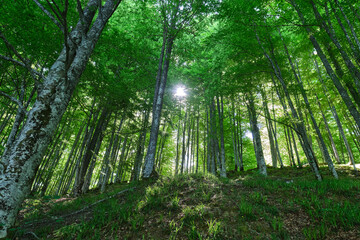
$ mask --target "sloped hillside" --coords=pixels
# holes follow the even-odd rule
[[[341,180],[326,179],[322,182],[315,181],[309,168],[297,169],[287,168],[285,169],[269,169],[270,177],[259,176],[255,171],[240,173],[229,172],[230,179],[220,179],[214,176],[195,174],[161,178],[156,181],[133,184],[112,185],[106,193],[100,194],[95,190],[81,198],[29,199],[20,214],[18,227],[12,230],[13,238],[18,239],[359,239],[360,211],[360,180],[348,175],[348,170],[341,171]]]

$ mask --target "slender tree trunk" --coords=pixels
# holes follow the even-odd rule
[[[163,137],[162,143],[160,147],[160,150],[158,163],[158,167],[157,168],[160,175],[161,173],[161,166],[163,150],[165,146],[166,139],[167,139],[166,129],[164,126],[163,135],[162,139]],[[164,125],[165,127],[165,124]]]
[[[129,135],[126,135],[124,140],[122,144],[122,147],[119,161],[118,165],[115,179],[115,183],[120,183],[121,181],[121,174],[123,170],[123,162],[124,162],[126,158],[125,155],[127,153],[125,153],[127,145],[127,143]]]
[[[225,147],[224,138],[223,119],[223,99],[221,96],[221,104],[220,104],[218,95],[216,98],[217,100],[217,104],[219,119],[219,128],[220,134],[221,150],[220,157],[221,161],[220,176],[226,178],[226,174],[225,155]]]
[[[241,127],[242,122],[242,118],[240,110],[240,108],[239,107],[238,112],[237,125],[239,127],[235,129],[239,130],[237,135],[238,137],[238,151],[240,151],[239,153],[240,167],[240,171],[244,171],[243,156],[243,147],[242,130],[242,125]]]
[[[274,168],[277,168],[277,161],[276,152],[272,129],[273,129],[270,114],[268,107],[267,100],[266,101],[265,91],[262,91],[263,105],[264,111],[266,118],[266,122],[268,133],[269,140],[270,144],[271,155],[272,159],[272,164]]]
[[[191,134],[193,119],[190,115],[189,123],[188,132],[186,148],[187,157],[186,158],[186,172],[189,173],[190,163],[191,152],[190,147]]]
[[[185,112],[184,123],[183,129],[182,146],[182,160],[181,164],[180,173],[183,174],[184,170],[185,159],[186,155],[186,150],[185,146],[186,142],[185,140],[186,134],[186,129],[187,115],[187,111]]]
[[[297,148],[296,142],[295,139],[293,132],[294,131],[290,129],[291,134],[293,142],[295,152],[297,159],[299,169],[300,168],[302,168],[302,166],[299,155]]]
[[[96,146],[97,146],[98,140],[103,137],[101,136],[107,121],[109,114],[111,115],[109,111],[106,107],[104,107],[99,118],[99,122],[98,122],[93,135],[85,152],[83,160],[81,166],[79,174],[78,180],[75,185],[73,190],[75,195],[78,195],[84,192],[82,190],[84,183],[86,174],[88,170],[90,164],[93,158]]]
[[[203,148],[203,173],[207,172],[206,171],[205,169],[206,169],[207,154],[206,149],[208,149],[207,138],[208,140],[207,128],[204,123],[204,127],[205,129],[206,127],[206,131],[204,128],[203,145],[204,143]],[[205,109],[206,121],[207,124],[207,109]]]
[[[157,150],[156,157],[154,168],[155,168],[154,170],[158,169],[157,168],[156,166],[157,166],[160,160],[161,146],[163,145],[164,137],[164,132],[166,124],[164,123],[163,122],[163,127],[159,135],[160,135],[160,140],[158,141],[158,145],[160,146]]]
[[[206,125],[207,133],[207,171],[208,173],[211,172],[212,153],[211,140],[211,131],[209,121],[209,115],[210,109],[209,111],[207,107],[206,116],[206,121],[207,127]]]
[[[143,171],[143,178],[150,178],[150,177],[154,170],[155,155],[161,115],[163,102],[163,98],[165,90],[168,74],[172,49],[175,38],[168,31],[167,29],[164,29],[163,42],[163,50],[165,46],[165,55],[163,59],[164,51],[162,50],[160,57],[158,70],[157,81],[153,104],[152,119],[152,123],[150,135],[150,138]],[[178,12],[179,6],[178,4],[172,15],[170,26],[170,31],[174,31],[177,19],[176,16]],[[164,21],[164,26],[168,25]]]
[[[200,115],[199,108],[198,106],[197,119],[197,124],[196,139],[196,173],[198,173],[199,161],[199,121]],[[205,146],[204,147],[205,149]]]
[[[48,171],[49,171],[44,182],[42,187],[40,196],[43,197],[45,194],[47,190],[51,179],[54,173],[56,167],[58,163],[61,158],[62,154],[65,149],[66,146],[67,145],[62,142],[57,149],[55,154],[51,160],[52,163]]]
[[[291,166],[296,167],[295,160],[294,162],[294,157],[292,149],[291,140],[289,132],[289,128],[285,126],[284,127],[285,136],[287,148],[289,156],[289,162]]]
[[[329,18],[328,24],[325,22],[318,11],[317,7],[314,2],[310,0],[310,2],[313,8],[314,13],[316,18],[322,25],[329,37],[337,48],[345,63],[354,80],[357,91],[356,95],[359,95],[360,91],[360,71],[355,67],[350,58],[346,52],[343,48],[338,40],[335,32],[332,26],[330,19]],[[327,11],[327,8],[325,4],[326,9]],[[360,107],[360,103],[358,103],[359,105]]]
[[[180,156],[179,151],[180,150],[179,147],[180,138],[181,122],[181,102],[180,100],[180,105],[179,118],[177,132],[177,136],[176,151],[175,168],[175,175],[179,174],[178,173],[179,161],[179,154]]]
[[[322,84],[324,93],[327,99],[329,107],[330,107],[332,113],[335,120],[341,136],[343,140],[345,145],[350,159],[353,165],[354,170],[357,176],[358,173],[355,163],[352,151],[347,139],[341,122],[338,115],[335,107],[330,101],[328,95],[328,91],[324,81],[319,70],[316,60],[314,61],[319,77],[319,78]]]
[[[280,152],[280,150],[277,139],[277,126],[275,121],[274,123],[274,128],[273,130],[275,143],[278,159],[280,164],[280,168],[283,168],[284,167]],[[273,108],[273,112],[274,118],[275,120],[275,111]]]
[[[308,111],[313,124],[313,126],[316,132],[322,149],[323,149],[324,157],[325,161],[326,161],[330,171],[335,178],[338,179],[338,176],[327,148],[315,118],[311,108],[302,82],[299,75],[298,74],[292,61],[291,57],[289,53],[286,45],[283,39],[282,39],[284,47],[289,62],[295,78],[296,80],[305,103],[305,105]],[[279,33],[281,37],[282,38],[280,30]],[[290,149],[291,147],[291,140],[290,142]]]
[[[59,195],[61,187],[62,187],[64,180],[65,177],[68,172],[68,170],[71,170],[71,167],[69,167],[70,164],[74,158],[72,157],[75,156],[76,156],[76,152],[78,148],[78,144],[85,125],[86,124],[81,124],[80,128],[77,134],[74,142],[70,152],[67,160],[62,174],[61,173],[61,178],[56,192],[55,195]]]
[[[321,48],[314,35],[312,31],[309,27],[305,27],[306,30],[309,35],[310,40],[312,43],[317,52],[317,54],[320,58],[329,76],[333,82],[344,102],[355,121],[358,127],[359,125],[360,128],[360,114],[358,110],[356,108],[346,90],[341,83],[339,79],[334,72],[331,66]],[[299,17],[303,24],[306,24],[305,18],[296,3],[292,0],[291,1],[291,3],[294,7],[297,12]]]
[[[216,145],[218,145],[218,143],[216,137],[216,131],[215,110],[214,101],[212,97],[209,110],[210,114],[210,143],[211,147],[210,148],[211,152],[210,167],[210,172],[215,175],[216,173],[216,165],[215,160],[218,156]]]
[[[113,129],[111,135],[103,160],[103,165],[100,174],[101,177],[99,178],[100,188],[101,193],[103,193],[105,190],[109,179],[110,173],[110,155],[112,151],[112,149],[116,147],[113,143],[114,143],[114,140],[116,128],[115,129],[117,118],[117,114],[116,114],[113,125]]]
[[[132,180],[137,181],[139,180],[140,176],[140,172],[142,164],[144,152],[146,138],[147,132],[148,123],[150,111],[148,108],[144,114],[143,127],[142,131],[139,135],[138,143],[136,153],[134,165],[133,174]]]
[[[128,146],[128,147],[122,161],[120,176],[121,181],[125,182],[126,176],[127,171],[126,171],[128,167],[126,163],[126,161],[128,158],[131,147],[131,139]]]
[[[302,122],[293,124],[302,140],[302,146],[305,153],[307,157],[309,163],[317,179],[320,181],[322,180],[318,166],[316,162],[316,158],[309,142],[304,124]],[[279,81],[282,87],[289,105],[293,118],[298,119],[300,118],[294,106],[289,94],[288,89],[285,83],[283,78],[279,67],[274,56],[270,57],[264,48],[256,32],[256,36],[259,44],[263,50],[264,55],[268,59],[270,64],[274,71],[275,75]],[[289,115],[287,111],[286,105],[282,102],[283,107],[286,114]],[[281,102],[282,98],[277,89],[278,96]],[[273,47],[272,50],[273,52]],[[275,86],[275,81],[274,84]]]
[[[330,130],[326,117],[322,109],[322,107],[319,99],[317,94],[315,92],[315,94],[320,111],[325,125],[326,131],[327,131],[330,142],[334,155],[335,159],[338,162],[336,163],[340,163],[340,160],[339,155],[334,142],[333,137]]]
[[[232,133],[231,135],[233,144],[234,159],[235,165],[235,171],[238,171],[238,168],[240,168],[239,157],[238,152],[238,142],[237,137],[238,139],[237,133],[237,129],[235,117],[234,102],[233,98],[232,101],[230,111],[230,118]]]
[[[99,136],[95,138],[97,139],[96,146],[93,153],[91,155],[90,166],[87,167],[87,170],[85,175],[84,176],[83,181],[80,181],[81,184],[82,182],[81,188],[81,192],[76,193],[79,194],[83,194],[87,192],[89,190],[93,173],[99,154],[100,149],[103,139],[105,130],[107,126],[110,119],[110,115],[108,115],[108,116],[104,123],[100,124],[102,125],[100,131]],[[96,129],[94,134],[95,136],[96,131]]]
[[[265,176],[267,176],[267,172],[266,165],[264,157],[263,152],[261,141],[260,132],[257,124],[257,117],[255,107],[254,100],[252,95],[250,95],[248,99],[249,101],[250,124],[251,124],[253,132],[253,137],[255,141],[255,149],[257,164],[259,169],[259,173]]]

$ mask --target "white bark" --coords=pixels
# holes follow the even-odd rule
[[[255,107],[253,96],[249,96],[249,110],[250,122],[252,130],[254,142],[254,145],[256,157],[259,173],[265,176],[267,176],[267,170],[262,147],[261,141],[261,137],[257,122],[257,119]]]
[[[99,37],[106,23],[120,2],[116,1],[108,0],[101,9],[101,12],[93,23],[93,21],[98,5],[98,0],[89,0],[87,7],[84,11],[85,21],[79,21],[71,34],[72,42],[69,53],[63,49],[58,58],[52,66],[43,84],[43,88],[39,93],[33,107],[29,112],[27,119],[12,145],[6,149],[6,154],[2,156],[2,166],[0,166],[0,238],[5,238],[7,235],[7,231],[14,223],[19,209],[23,201],[29,193],[31,185],[37,169],[54,133],[56,128],[60,121],[62,116],[66,109],[75,88]],[[66,63],[66,55],[71,56],[70,61]],[[64,64],[68,64],[68,69]]]

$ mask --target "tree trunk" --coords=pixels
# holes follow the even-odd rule
[[[320,181],[322,180],[316,160],[316,158],[310,144],[303,122],[298,122],[293,124],[297,131],[298,135],[302,141],[302,146],[305,153],[308,161],[314,173],[316,178]],[[288,89],[285,83],[280,70],[274,56],[270,57],[268,53],[265,50],[256,32],[256,36],[259,44],[263,50],[264,55],[268,59],[270,64],[274,71],[275,75],[279,81],[282,87],[289,105],[293,118],[298,119],[300,118],[294,106],[289,94]],[[283,102],[281,96],[277,89],[277,94],[279,98],[282,103],[285,113],[290,117],[287,111],[286,105]],[[274,84],[275,86],[275,81]]]
[[[316,18],[322,25],[329,37],[337,48],[346,65],[354,80],[357,91],[356,95],[359,95],[360,91],[360,72],[354,65],[346,52],[343,48],[338,40],[335,32],[332,26],[330,19],[329,18],[328,24],[325,22],[318,11],[317,7],[314,2],[310,0],[310,2],[313,8],[314,13]],[[360,107],[360,103],[358,103],[359,105]]]
[[[94,152],[92,152],[90,161],[91,163],[89,167],[87,167],[87,172],[83,167],[84,172],[85,170],[86,172],[83,178],[80,178],[80,183],[83,184],[79,186],[81,187],[81,192],[76,192],[76,195],[88,193],[86,192],[89,190],[94,169],[98,158],[101,145],[103,140],[104,134],[104,132],[108,124],[110,118],[110,114],[104,124],[100,124],[102,125],[99,136],[95,138],[97,139],[96,146],[94,150]],[[96,131],[96,129],[94,134],[95,136]]]
[[[134,165],[133,174],[132,180],[137,181],[138,181],[140,177],[140,173],[143,159],[145,144],[147,132],[148,123],[149,121],[150,109],[147,109],[145,113],[144,114],[143,127],[142,131],[139,135],[138,143],[136,152]]]
[[[242,125],[242,119],[240,109],[238,109],[238,113],[237,124],[238,128],[235,129],[238,130],[238,135],[237,133],[238,139],[238,149],[239,153],[240,167],[240,171],[244,171],[243,158],[243,145],[242,132],[242,128],[241,123]]]
[[[172,14],[169,31],[166,27],[168,23],[164,20],[163,44],[162,49],[160,56],[158,69],[157,80],[154,97],[152,115],[152,123],[148,148],[147,153],[145,158],[145,162],[143,170],[143,178],[150,178],[150,177],[154,170],[154,166],[157,142],[162,110],[163,100],[168,74],[172,49],[175,38],[171,33],[175,28],[177,18],[176,17],[179,7],[179,3]]]
[[[254,101],[252,94],[248,97],[249,103],[249,108],[250,122],[253,133],[253,137],[255,144],[255,150],[257,163],[259,171],[259,173],[265,176],[267,176],[267,172],[266,165],[263,153],[263,149],[262,148],[260,132],[257,124],[257,118]]]
[[[216,129],[215,110],[214,101],[212,97],[209,110],[210,116],[210,145],[211,155],[210,164],[210,172],[215,175],[216,173],[216,164],[215,162],[218,155],[216,146],[218,143],[216,137]]]
[[[7,237],[7,231],[13,224],[17,214],[23,201],[29,193],[32,181],[36,173],[38,167],[56,128],[60,121],[62,116],[65,111],[80,77],[84,70],[97,41],[106,23],[117,7],[120,1],[107,0],[94,21],[93,20],[99,5],[97,0],[90,0],[83,12],[83,17],[74,28],[70,34],[72,41],[67,41],[70,48],[64,48],[55,62],[50,69],[48,74],[43,82],[43,88],[39,93],[33,105],[32,109],[28,112],[27,119],[13,143],[2,157],[3,164],[0,168],[0,221],[1,225],[0,230],[0,238]]]
[[[193,119],[190,115],[189,123],[187,139],[186,150],[187,155],[186,162],[186,172],[189,173],[190,163],[190,144],[191,134]]]
[[[294,162],[294,157],[292,149],[291,138],[290,139],[289,128],[286,126],[284,126],[285,137],[286,141],[287,149],[289,156],[289,160],[290,166],[296,167],[295,160]]]
[[[185,160],[186,154],[186,147],[185,149],[186,141],[185,139],[186,135],[186,129],[187,115],[187,111],[185,112],[184,123],[183,129],[182,144],[182,158],[180,172],[182,175],[184,171]]]
[[[179,174],[178,173],[179,161],[179,154],[180,156],[179,151],[180,150],[179,147],[180,138],[181,122],[181,101],[180,101],[179,118],[177,130],[177,134],[176,147],[176,151],[175,168],[175,175]]]
[[[357,175],[357,171],[353,155],[352,151],[347,139],[343,128],[338,115],[335,107],[330,101],[328,95],[328,91],[324,81],[323,80],[320,73],[316,59],[314,62],[321,82],[323,87],[324,94],[326,97],[333,116],[335,120],[341,136],[343,140],[345,145],[350,159],[353,165],[354,170],[356,173]]]
[[[199,161],[199,121],[200,115],[199,108],[198,106],[197,119],[197,125],[196,140],[196,173],[198,173]],[[205,149],[205,146],[204,147]]]
[[[100,187],[100,191],[102,194],[105,190],[109,179],[110,173],[110,153],[111,153],[113,148],[115,148],[114,141],[115,134],[116,128],[115,129],[117,118],[117,113],[114,120],[114,122],[113,127],[110,139],[107,148],[106,146],[106,151],[103,160],[102,168],[101,168],[99,180]]]
[[[61,188],[65,177],[68,172],[69,168],[71,171],[71,167],[69,167],[70,163],[72,162],[73,156],[76,156],[76,152],[78,148],[78,144],[85,125],[86,124],[81,124],[72,147],[67,160],[62,174],[61,173],[61,178],[59,182],[58,188],[55,194],[55,195],[59,195],[60,191]]]
[[[223,119],[223,99],[221,96],[221,104],[220,104],[218,95],[216,98],[217,100],[217,104],[219,119],[219,126],[220,136],[221,148],[220,157],[221,161],[220,176],[226,178],[226,174],[225,155],[225,147],[224,138]]]
[[[281,36],[286,54],[295,78],[300,89],[300,91],[305,103],[305,105],[308,111],[313,124],[313,126],[316,132],[322,149],[323,149],[324,157],[325,161],[326,161],[330,171],[335,178],[338,179],[338,175],[336,171],[329,153],[321,133],[311,108],[302,82],[299,75],[298,74],[292,61],[291,57],[289,53],[286,45],[281,35],[281,32],[279,31],[280,36]],[[291,146],[291,140],[290,142],[290,148]]]
[[[272,129],[273,129],[270,114],[268,107],[266,98],[265,91],[261,91],[263,100],[263,105],[264,111],[266,118],[266,122],[268,133],[269,140],[270,144],[271,155],[272,159],[272,166],[275,168],[277,168],[277,161],[276,152]]]
[[[340,163],[340,160],[339,155],[334,142],[333,137],[330,130],[326,117],[322,109],[322,107],[319,99],[317,94],[315,92],[315,94],[320,111],[325,125],[326,131],[327,131],[330,142],[334,155],[335,159],[338,162],[336,163]]]
[[[309,27],[305,27],[306,30],[309,35],[310,40],[312,43],[317,52],[317,54],[320,58],[329,76],[333,82],[344,102],[355,121],[358,127],[359,125],[360,128],[360,114],[358,110],[356,108],[346,90],[341,83],[339,79],[334,72],[331,66],[321,48],[314,35],[312,31]],[[305,18],[295,2],[291,0],[291,3],[294,7],[297,12],[299,17],[303,24],[306,24]]]
[[[293,132],[294,131],[290,129],[291,134],[294,148],[297,159],[299,169],[300,168],[302,168],[302,166],[299,155],[297,148],[297,147],[295,139]]]
[[[237,137],[238,139],[237,133],[237,129],[235,115],[234,104],[234,100],[232,99],[230,111],[230,118],[231,130],[232,134],[231,134],[233,145],[234,158],[235,166],[235,171],[238,171],[238,168],[240,168],[238,149],[238,142]]]
[[[122,144],[122,147],[119,161],[118,165],[115,179],[115,183],[120,183],[121,181],[121,174],[123,170],[123,162],[125,161],[126,157],[125,158],[126,152],[125,154],[128,138],[129,135],[126,135],[124,140]]]
[[[99,120],[97,124],[93,135],[86,149],[82,162],[79,173],[78,181],[76,183],[73,190],[75,195],[79,195],[83,193],[82,189],[84,184],[86,174],[88,170],[89,166],[89,165],[93,159],[94,153],[94,151],[97,145],[99,139],[102,139],[102,133],[104,130],[104,124],[105,126],[108,118],[111,114],[109,110],[105,107],[104,107],[99,118]]]

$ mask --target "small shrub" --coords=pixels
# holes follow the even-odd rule
[[[256,203],[261,204],[266,204],[267,199],[268,198],[259,192],[255,192],[250,195],[250,199]]]
[[[216,239],[222,230],[221,222],[216,221],[211,219],[210,221],[207,221],[208,228],[208,232],[210,236],[214,239]]]
[[[171,205],[170,203],[171,209],[176,210],[180,207],[179,204],[180,199],[179,199],[177,195],[175,197],[171,199]]]
[[[242,201],[240,204],[239,209],[240,213],[239,211],[240,219],[246,218],[244,219],[248,220],[254,220],[255,218],[255,216],[253,210],[253,205],[245,201]]]

